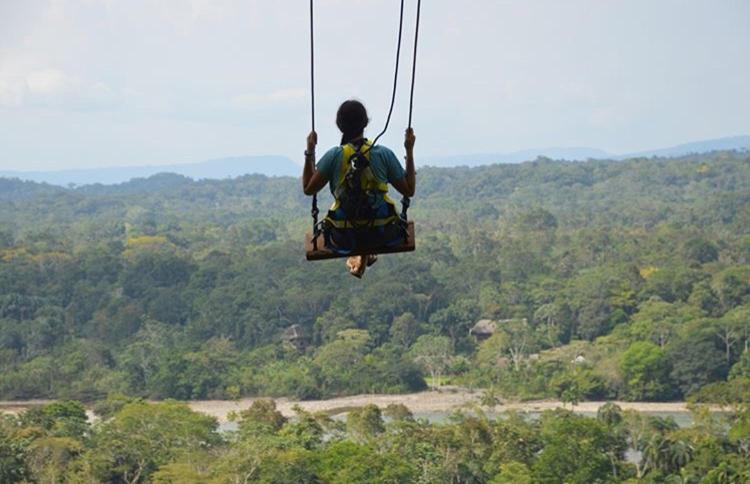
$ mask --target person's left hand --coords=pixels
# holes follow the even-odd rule
[[[312,153],[313,151],[314,153],[317,143],[317,134],[315,131],[311,131],[307,137],[307,151]]]
[[[413,128],[407,128],[405,135],[404,147],[409,153],[413,151],[414,146],[416,139]]]

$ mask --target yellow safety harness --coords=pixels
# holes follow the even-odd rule
[[[342,146],[342,159],[340,177],[333,193],[335,200],[331,207],[325,220],[332,227],[339,229],[371,227],[376,227],[393,223],[399,220],[395,202],[388,195],[388,187],[387,183],[377,179],[371,168],[370,164],[372,143],[366,140],[360,147],[356,146],[351,143]],[[349,186],[350,179],[349,175],[351,170],[355,169],[351,159],[356,155],[366,157],[367,163],[359,175],[359,181],[362,194],[367,195],[366,199],[375,200],[378,194],[382,194],[383,201],[388,207],[371,207],[377,211],[377,216],[367,219],[352,219],[350,214],[345,213],[342,209],[342,199],[351,195],[353,188]]]

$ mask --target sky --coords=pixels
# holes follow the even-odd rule
[[[308,1],[299,0],[0,0],[0,170],[46,170],[183,163],[228,156],[282,154],[300,163],[310,125]],[[750,134],[750,0],[423,0],[413,123],[417,136],[416,157],[478,153],[505,152],[534,148],[587,146],[619,154],[718,137]],[[337,104],[351,96],[366,103],[372,121],[367,133],[372,136],[382,129],[390,99],[395,55],[399,0],[315,0],[316,87],[317,121],[321,151],[339,141],[334,121]],[[407,0],[403,52],[396,104],[389,131],[381,141],[399,151],[407,118],[415,0]]]

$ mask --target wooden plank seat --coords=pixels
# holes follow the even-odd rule
[[[322,233],[317,239],[315,248],[313,248],[312,233],[308,232],[305,236],[305,243],[306,259],[309,261],[323,260],[370,254],[382,254],[393,253],[410,252],[415,250],[415,230],[413,221],[407,221],[407,231],[408,237],[404,244],[398,246],[390,247],[371,248],[354,251],[346,255],[339,254],[325,247],[324,239]]]

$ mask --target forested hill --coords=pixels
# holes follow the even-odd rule
[[[410,213],[418,223],[418,252],[384,257],[358,282],[345,272],[343,262],[305,263],[302,251],[303,232],[310,227],[309,199],[301,194],[299,179],[249,176],[234,179],[194,181],[178,175],[162,174],[113,186],[93,185],[70,189],[0,178],[0,398],[69,397],[92,400],[115,392],[153,397],[201,398],[246,395],[290,395],[306,398],[367,391],[394,392],[424,388],[424,376],[445,374],[457,384],[492,386],[507,395],[643,399],[679,399],[710,383],[750,375],[750,206],[750,154],[721,152],[680,158],[572,163],[541,159],[523,164],[419,170],[417,192]],[[495,321],[495,335],[480,343],[468,331],[480,318]],[[304,336],[300,350],[282,341],[282,331],[297,323]]]
[[[617,161],[566,162],[540,158],[533,162],[509,165],[502,164],[470,168],[424,168],[419,171],[419,191],[413,205],[414,213],[424,212],[427,224],[446,219],[441,210],[459,211],[473,220],[498,219],[525,208],[546,208],[567,223],[590,224],[592,216],[600,218],[599,222],[656,224],[678,213],[683,217],[702,199],[703,225],[714,223],[728,197],[739,203],[747,202],[747,196],[748,154],[719,152],[714,154],[670,159],[639,159]],[[178,216],[182,220],[191,216],[224,225],[256,217],[292,219],[302,218],[309,207],[309,199],[300,192],[298,179],[250,175],[229,180],[194,180],[180,175],[164,173],[115,185],[89,185],[73,189],[10,179],[0,178],[0,200],[13,203],[11,213],[19,209],[33,209],[45,201],[57,206],[46,214],[56,223],[77,223],[79,219],[108,218],[119,215],[122,222],[135,222],[126,216],[135,207],[152,212],[153,218]],[[2,209],[3,223],[22,225],[23,217],[7,217],[7,206]],[[166,202],[175,213],[160,210]],[[324,190],[322,207],[331,199]],[[729,222],[722,216],[721,223]]]

